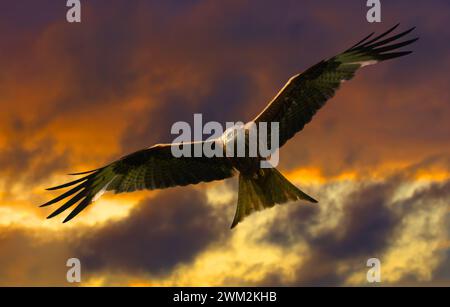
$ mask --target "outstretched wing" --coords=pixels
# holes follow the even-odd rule
[[[91,203],[97,199],[106,191],[116,191],[114,193],[129,192],[146,189],[152,190],[198,183],[224,179],[234,175],[234,170],[227,158],[215,157],[183,157],[175,158],[170,147],[178,145],[166,144],[162,145],[156,145],[150,148],[138,151],[122,158],[102,168],[88,172],[73,174],[78,175],[85,174],[86,176],[68,183],[48,189],[55,190],[75,186],[68,191],[41,206],[42,207],[51,205],[71,197],[68,201],[47,217],[54,217],[78,203],[74,210],[64,219],[65,223],[73,218]]]
[[[327,60],[322,61],[308,69],[304,72],[291,78],[283,88],[262,112],[255,118],[253,122],[279,122],[279,143],[280,147],[298,132],[302,130],[305,124],[310,122],[315,113],[333,96],[343,81],[350,80],[359,68],[379,62],[403,56],[411,53],[411,51],[396,51],[400,48],[415,42],[418,38],[400,42],[396,41],[411,32],[414,28],[408,30],[399,34],[385,38],[399,26],[397,25],[384,33],[370,40],[374,32],[349,49],[342,53]]]

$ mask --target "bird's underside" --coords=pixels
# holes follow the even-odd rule
[[[69,188],[65,193],[42,205],[42,207],[53,205],[61,201],[66,201],[47,217],[51,218],[70,208],[75,207],[64,220],[64,222],[71,220],[106,191],[112,191],[116,193],[131,192],[144,189],[152,190],[226,179],[239,173],[239,188],[236,214],[231,227],[233,227],[251,213],[260,210],[290,201],[305,200],[312,202],[316,201],[293,185],[276,168],[258,168],[260,158],[197,157],[174,157],[171,148],[174,144],[160,144],[131,154],[98,169],[72,175],[83,175],[81,178],[49,189],[54,190]],[[373,33],[345,51],[327,60],[323,60],[302,73],[292,77],[282,89],[260,114],[252,121],[257,124],[263,122],[270,123],[279,122],[279,148],[283,145],[306,125],[320,108],[332,97],[343,82],[352,79],[356,71],[362,67],[409,54],[412,52],[397,50],[414,42],[417,38],[399,42],[398,40],[411,32],[414,28],[395,35],[389,35],[399,26],[397,25],[384,33],[373,38]],[[269,128],[267,134],[271,133]]]

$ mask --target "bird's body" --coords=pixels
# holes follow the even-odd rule
[[[261,161],[268,157],[261,156],[227,157],[226,148],[237,142],[236,135],[229,129],[217,140],[201,142],[215,142],[223,148],[224,156],[202,157],[176,157],[172,154],[173,144],[161,144],[135,152],[96,170],[75,174],[86,176],[48,190],[54,190],[71,187],[71,189],[43,205],[48,206],[70,197],[72,197],[47,218],[53,217],[75,205],[75,209],[67,216],[64,222],[69,221],[106,191],[113,191],[119,193],[145,189],[151,190],[226,179],[239,173],[239,187],[237,208],[232,228],[253,212],[290,201],[305,200],[312,202],[316,201],[289,182],[276,168],[261,168]],[[412,51],[396,51],[400,48],[409,45],[418,39],[413,39],[396,43],[398,39],[410,33],[413,29],[388,37],[390,33],[396,29],[398,25],[371,40],[373,33],[345,51],[327,60],[322,61],[290,79],[278,94],[256,118],[240,128],[245,134],[245,153],[249,151],[248,127],[262,123],[279,123],[279,148],[283,145],[306,125],[317,111],[332,97],[343,82],[351,79],[359,68],[376,63],[410,54]],[[267,135],[272,132],[268,128]],[[270,137],[266,140],[270,143]]]
[[[254,122],[250,122],[245,125],[240,125],[232,127],[226,130],[217,140],[220,145],[222,149],[222,155],[228,159],[233,167],[235,169],[241,174],[251,175],[252,174],[256,174],[260,168],[260,162],[266,159],[266,157],[262,157],[256,148],[256,156],[252,156],[249,154],[250,150],[250,137],[249,128],[251,124],[254,124]],[[244,146],[243,150],[244,154],[241,158],[235,153],[237,152],[239,135],[242,135],[242,143]],[[227,150],[231,147],[231,154],[227,155]]]

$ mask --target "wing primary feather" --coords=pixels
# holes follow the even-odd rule
[[[398,34],[388,38],[381,41],[379,41],[368,46],[364,46],[367,48],[373,48],[387,44],[400,38],[408,34],[414,30],[416,28],[414,27]]]
[[[365,38],[358,42],[354,45],[345,51],[349,51],[358,47],[368,39],[374,35],[375,33],[376,32],[372,32],[372,33],[365,37]]]
[[[51,205],[64,199],[74,194],[83,188],[87,186],[87,182],[85,182],[81,184],[64,193],[50,201],[40,206],[41,207],[43,207]]]
[[[384,37],[396,29],[400,24],[399,22],[398,24],[397,24],[385,32],[377,36],[371,40],[366,42],[358,47],[365,47],[372,43],[373,43]]]
[[[100,168],[96,169],[88,171],[81,172],[75,173],[73,173],[67,174],[73,176],[88,174],[101,170],[103,168]]]
[[[381,60],[387,60],[395,58],[400,57],[411,54],[413,52],[411,51],[404,51],[400,52],[395,52],[384,54],[379,55],[378,58]]]
[[[69,221],[79,214],[79,213],[89,205],[91,201],[91,199],[87,197],[80,203],[75,208],[64,220],[63,223],[65,223]]]
[[[45,189],[49,191],[56,190],[68,187],[84,181],[87,180],[93,176],[94,175],[91,175],[84,177],[67,183],[57,186]]]
[[[413,43],[419,39],[420,38],[417,38],[409,40],[399,43],[382,47],[372,50],[378,53],[381,53],[389,51],[403,47]]]
[[[52,218],[57,215],[58,215],[72,206],[84,197],[84,196],[88,193],[84,190],[80,192],[67,202],[52,213],[46,218],[48,219]]]

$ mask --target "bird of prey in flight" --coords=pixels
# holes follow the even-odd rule
[[[304,200],[315,203],[317,201],[303,192],[291,183],[275,168],[260,168],[261,157],[181,157],[177,158],[172,155],[171,144],[159,144],[148,148],[132,153],[98,169],[72,175],[85,175],[81,178],[47,190],[55,190],[71,187],[71,189],[43,205],[48,206],[66,200],[61,206],[47,217],[51,218],[74,206],[76,206],[64,220],[66,222],[71,220],[106,191],[113,191],[119,193],[146,189],[153,190],[225,179],[239,173],[239,187],[236,213],[231,228],[235,226],[247,216],[253,212],[291,201]],[[318,110],[332,97],[343,82],[352,79],[359,68],[379,62],[404,56],[413,52],[398,50],[414,42],[419,38],[398,41],[411,32],[413,28],[395,35],[391,34],[398,26],[398,24],[384,33],[373,38],[374,32],[342,53],[320,62],[301,73],[292,77],[261,113],[251,123],[270,122],[279,122],[279,148],[283,145],[307,124]]]

